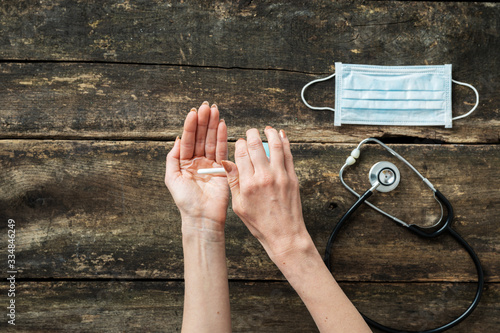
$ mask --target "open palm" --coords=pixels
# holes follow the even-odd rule
[[[200,175],[196,173],[198,169],[204,168],[221,167],[221,161],[227,159],[227,128],[224,121],[219,121],[219,112],[216,104],[211,107],[205,102],[197,111],[193,108],[186,117],[182,139],[177,139],[172,149],[167,156],[165,182],[173,197],[176,204],[184,217],[195,219],[203,219],[215,224],[215,228],[224,226],[229,198],[229,191],[226,175]],[[201,227],[194,224],[192,227]]]

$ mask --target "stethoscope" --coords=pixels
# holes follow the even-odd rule
[[[473,301],[467,309],[460,316],[444,325],[440,326],[436,328],[417,332],[422,333],[433,333],[442,332],[458,324],[471,314],[478,304],[481,296],[484,284],[484,277],[483,270],[478,257],[472,248],[451,226],[454,215],[452,206],[443,194],[435,188],[431,182],[420,174],[409,162],[389,147],[380,141],[374,138],[369,138],[360,142],[356,149],[354,149],[339,172],[339,177],[343,185],[351,192],[359,198],[345,214],[341,218],[331,233],[326,246],[324,261],[330,271],[331,271],[330,257],[332,244],[341,228],[348,219],[359,206],[364,203],[403,226],[419,236],[427,238],[434,238],[444,233],[448,232],[468,253],[472,259],[476,268],[478,277],[478,287]],[[385,161],[376,163],[369,171],[369,180],[372,187],[361,195],[356,192],[346,184],[343,178],[343,172],[349,166],[354,164],[360,155],[360,149],[366,142],[375,142],[379,144],[393,155],[404,163],[420,177],[425,184],[434,192],[434,197],[441,207],[441,218],[433,226],[427,227],[420,227],[416,225],[407,223],[387,213],[366,200],[373,194],[376,189],[379,192],[388,192],[393,190],[398,186],[401,177],[398,169],[394,164]],[[383,331],[393,333],[413,333],[418,331],[404,331],[384,326],[362,314],[361,314],[368,324]],[[444,222],[440,225],[443,218],[443,204],[446,209],[447,214]],[[435,231],[429,232],[423,230],[437,228]]]

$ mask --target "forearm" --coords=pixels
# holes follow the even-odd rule
[[[207,229],[201,230],[183,227],[184,274],[185,286],[185,293],[182,332],[231,332],[231,326],[229,298],[224,232]]]
[[[312,241],[309,234],[305,234],[300,240],[294,249],[285,253],[280,254],[271,258],[276,264],[296,291],[301,298],[311,314],[316,324],[321,332],[372,332],[369,328],[357,310],[347,297],[328,270]]]

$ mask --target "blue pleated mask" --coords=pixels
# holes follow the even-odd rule
[[[460,119],[469,115],[477,108],[479,97],[477,90],[471,85],[453,80],[451,74],[451,65],[431,66],[379,66],[344,64],[339,62],[335,64],[336,73],[328,77],[312,81],[305,86],[302,91],[302,100],[310,108],[316,110],[329,110],[335,112],[334,125],[338,126],[344,124],[383,125],[434,126],[444,126],[448,128],[452,128],[452,120]],[[330,79],[335,76],[335,108],[310,106],[305,100],[304,93],[307,87],[314,83]],[[468,112],[462,116],[452,117],[451,95],[451,88],[452,82],[469,87],[476,93],[476,105]]]

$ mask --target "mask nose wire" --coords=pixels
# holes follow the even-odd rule
[[[302,100],[304,104],[308,107],[313,110],[328,110],[334,112],[335,112],[335,109],[328,107],[315,107],[310,105],[306,100],[304,94],[306,89],[313,84],[331,79],[336,75],[335,73],[325,78],[322,78],[314,80],[308,83],[302,88],[301,95]]]
[[[452,118],[452,120],[455,120],[467,117],[468,116],[473,112],[474,112],[477,107],[479,103],[479,96],[478,92],[475,87],[469,84],[462,82],[457,81],[452,79],[452,82],[456,84],[468,87],[473,90],[476,96],[476,102],[474,106],[470,111],[463,115],[457,116]]]

